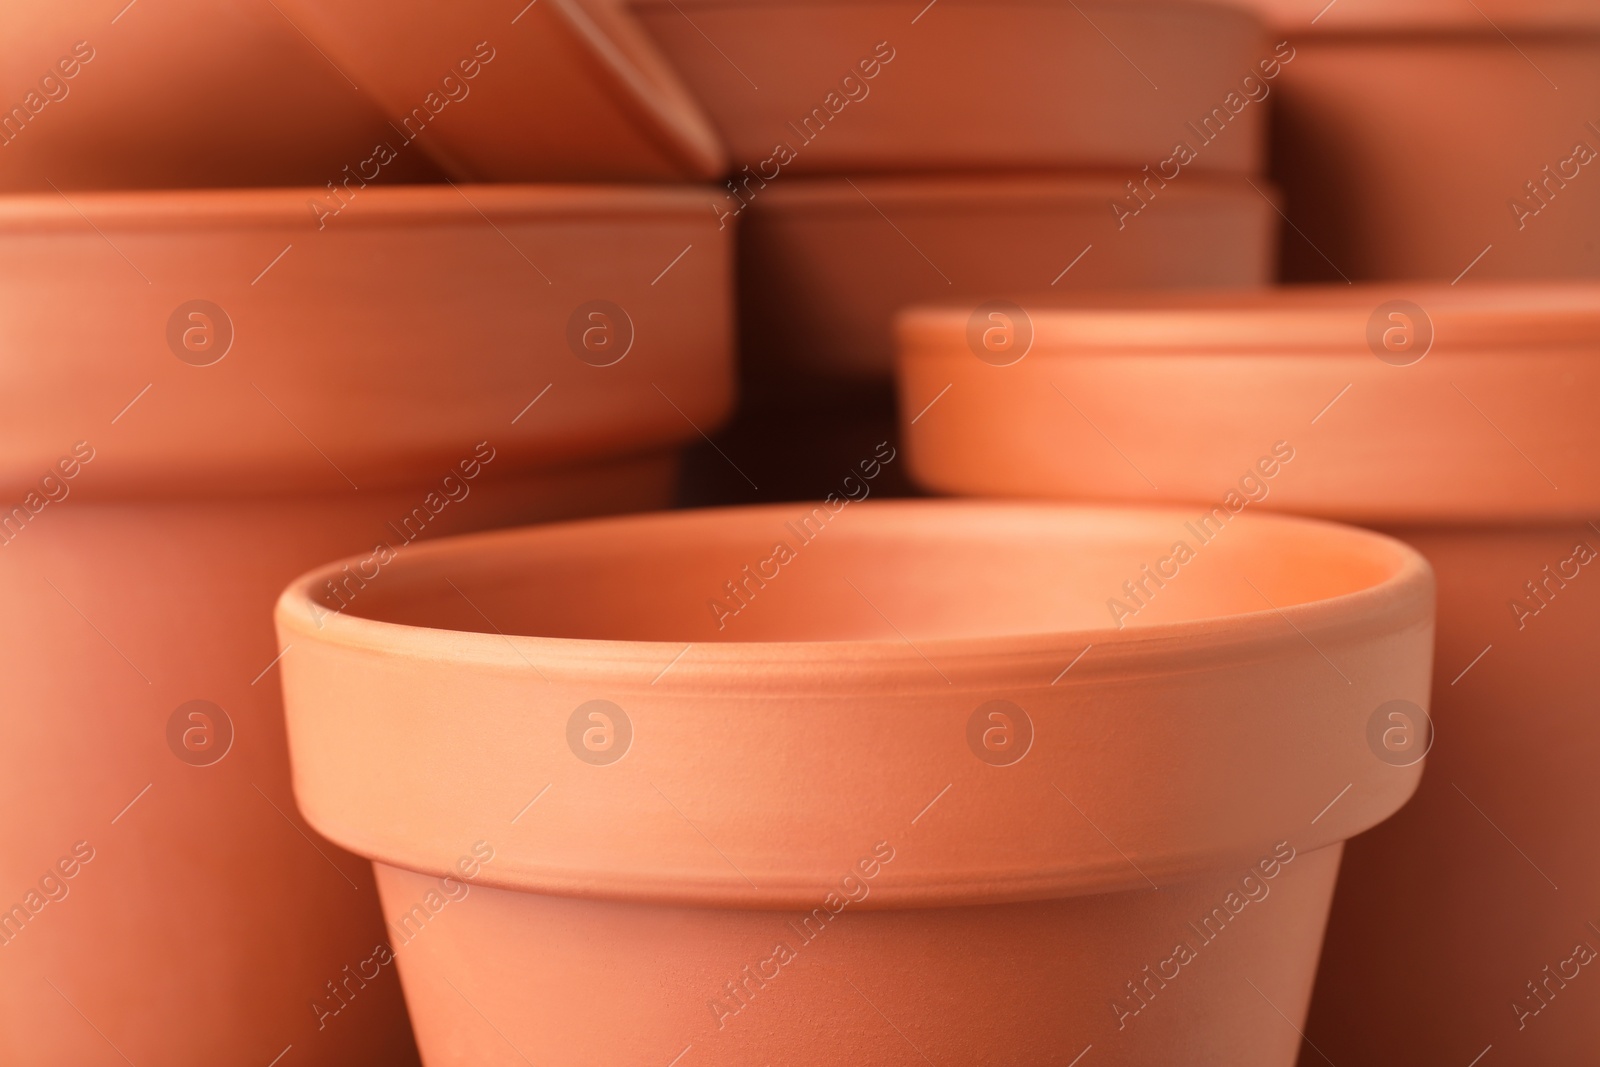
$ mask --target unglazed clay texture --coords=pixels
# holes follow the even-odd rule
[[[1132,295],[918,311],[901,320],[901,371],[913,474],[947,492],[1188,501],[1192,539],[1220,548],[1250,513],[1298,510],[1372,524],[1416,545],[1439,572],[1440,630],[1431,720],[1401,707],[1374,714],[1372,755],[1394,765],[1428,762],[1416,800],[1391,823],[1349,843],[1306,1037],[1332,1061],[1445,1065],[1504,1052],[1536,1065],[1580,1062],[1600,1035],[1580,978],[1600,941],[1581,902],[1600,884],[1586,816],[1600,801],[1587,768],[1597,748],[1589,705],[1596,645],[1596,591],[1587,583],[1600,543],[1591,517],[1600,505],[1593,406],[1600,391],[1593,356],[1600,337],[1600,287],[1590,284],[1338,286],[1222,294]],[[1165,592],[1131,588],[1107,608],[1126,627],[1162,609]],[[1176,584],[1191,565],[1177,551],[1155,563],[1156,575]],[[1478,925],[1484,915],[1503,916],[1491,933]]]
[[[54,195],[0,200],[5,300],[0,316],[6,394],[24,399],[5,422],[0,582],[18,610],[0,628],[0,661],[20,702],[8,713],[0,775],[27,812],[0,831],[6,912],[0,914],[0,1060],[8,1064],[95,1063],[113,1047],[134,1062],[201,1065],[278,1056],[322,1064],[413,1062],[416,1055],[393,972],[363,981],[360,1002],[334,1016],[316,1007],[384,934],[369,866],[309,831],[293,802],[275,670],[292,653],[272,641],[271,599],[294,574],[331,557],[360,552],[340,581],[346,602],[372,593],[421,540],[450,532],[664,506],[671,500],[679,444],[723,416],[731,396],[729,253],[701,196],[686,191],[441,187],[346,190],[343,206],[319,189]]]
[[[0,1067],[977,1067],[1571,1067],[1600,1060],[1600,927],[1593,663],[1600,659],[1600,368],[1600,5],[1575,0],[4,0],[0,0],[0,621]]]
[[[1252,517],[1163,592],[1157,609],[1123,630],[1107,624],[1102,603],[1184,533],[1182,513],[954,503],[840,502],[684,513],[498,533],[418,548],[370,595],[337,612],[341,564],[308,574],[279,600],[279,636],[305,654],[283,664],[298,804],[321,833],[377,861],[395,957],[429,1063],[514,1062],[516,1055],[595,1064],[674,1055],[690,1044],[708,1062],[818,1062],[868,1052],[876,1062],[913,1063],[920,1057],[1030,1064],[1072,1043],[1101,1045],[1120,1062],[1154,1062],[1194,1037],[1238,1063],[1289,1064],[1293,1032],[1258,1033],[1266,1018],[1302,1018],[1341,842],[1391,813],[1413,790],[1420,770],[1373,760],[1365,732],[1379,705],[1427,706],[1433,577],[1419,556],[1393,540],[1312,521]],[[607,975],[613,1008],[602,1008],[578,975]],[[892,981],[911,960],[923,976],[915,985]]]

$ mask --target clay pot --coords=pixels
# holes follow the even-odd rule
[[[130,3],[126,0],[12,0],[0,8],[0,190],[13,191],[338,183],[371,156],[377,143],[397,140],[379,110],[289,23],[270,0],[163,0],[159,3]],[[403,149],[382,167],[387,183],[437,179],[438,170],[419,151]]]
[[[1192,2],[1080,3],[872,0],[845,4],[796,0],[629,0],[629,6],[704,105],[736,162],[769,181],[775,171],[810,174],[934,170],[1139,168],[1166,160],[1180,141],[1199,147],[1188,167],[1215,172],[1254,173],[1263,165],[1264,111],[1248,94],[1263,94],[1262,63],[1277,65],[1256,19],[1233,8]],[[1208,144],[1199,131],[1215,108],[1222,111],[1211,123],[1223,133]]]
[[[888,380],[893,368],[892,316],[908,304],[955,296],[981,300],[1020,289],[1125,286],[1229,286],[1265,283],[1273,277],[1276,212],[1264,183],[1186,175],[1136,195],[1122,178],[1058,174],[786,180],[752,188],[748,200],[725,197],[717,202],[724,222],[740,224],[741,322],[749,374],[766,376],[783,393],[808,380]]]
[[[419,536],[665,505],[671,496],[675,446],[716,423],[730,401],[729,250],[694,194],[440,187],[366,192],[319,233],[304,190],[247,193],[84,195],[73,208],[54,197],[0,200],[0,347],[10,412],[1,435],[0,588],[14,610],[0,626],[0,663],[10,687],[0,779],[30,814],[0,830],[0,1061],[24,1065],[99,1062],[118,1051],[136,1063],[414,1063],[399,987],[378,975],[334,1018],[314,1007],[383,934],[368,868],[305,828],[293,808],[274,672],[300,652],[275,644],[268,620],[273,597],[297,571],[341,553],[364,553],[343,587],[350,598],[380,586]],[[587,317],[567,347],[573,310],[598,297],[627,309],[638,338],[621,362],[579,359]],[[691,241],[695,247],[652,288],[651,281]]]
[[[1600,430],[1592,416],[1600,379],[1592,354],[1600,334],[1600,285],[1468,285],[1332,288],[1249,294],[1106,298],[1076,311],[1029,308],[1033,348],[1012,366],[986,365],[965,346],[968,312],[913,313],[904,321],[903,412],[913,415],[940,389],[946,394],[907,430],[910,471],[925,484],[945,491],[1192,502],[1197,509],[1285,509],[1365,521],[1412,542],[1439,572],[1440,637],[1434,688],[1438,733],[1417,798],[1394,821],[1349,844],[1307,1036],[1334,1063],[1463,1064],[1485,1051],[1535,1065],[1581,1062],[1600,1034],[1569,961],[1600,946],[1583,905],[1600,887],[1587,816],[1600,801],[1587,761],[1600,740],[1591,712],[1588,664],[1600,655],[1600,596],[1583,577],[1600,544],[1590,518],[1600,507]],[[1374,762],[1407,762],[1432,728],[1394,721],[1396,746],[1373,745]]]
[[[1592,238],[1600,219],[1600,114],[1600,16],[1568,17],[1551,5],[1532,5],[1525,18],[1506,23],[1514,42],[1470,4],[1456,5],[1453,20],[1434,15],[1431,7],[1400,27],[1339,3],[1329,11],[1327,21],[1350,32],[1293,36],[1296,59],[1285,65],[1274,120],[1274,173],[1284,188],[1288,219],[1283,238],[1285,276],[1298,282],[1382,279],[1479,280],[1600,276],[1600,251]]]
[[[1185,513],[934,502],[835,502],[676,513],[481,535],[417,548],[383,585],[339,613],[328,591],[342,564],[300,578],[278,602],[287,715],[299,807],[324,835],[375,860],[390,928],[376,966],[398,966],[424,1056],[430,1064],[669,1062],[689,1050],[697,1063],[1036,1063],[1093,1048],[1107,1063],[1170,1063],[1176,1048],[1206,1048],[1228,1064],[1291,1064],[1315,958],[1342,841],[1396,810],[1421,772],[1374,762],[1361,734],[1373,706],[1394,698],[1426,704],[1433,579],[1418,555],[1390,539],[1313,520],[1248,518],[1131,626],[1110,626],[1104,600],[1184,534]],[[859,484],[892,455],[864,457]]]
[[[415,143],[457,179],[480,181],[662,181],[716,177],[725,169],[723,150],[695,101],[616,0],[545,0],[539,3],[498,0],[459,0],[445,6],[426,0],[375,3],[364,0],[281,0],[284,8],[318,45],[378,100],[396,129],[396,146]]]

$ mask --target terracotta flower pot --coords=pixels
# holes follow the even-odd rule
[[[817,173],[1014,168],[1069,169],[1154,167],[1184,141],[1199,147],[1190,167],[1214,172],[1255,173],[1263,165],[1264,109],[1248,97],[1271,91],[1260,77],[1281,60],[1253,17],[1230,7],[1190,2],[1082,3],[868,0],[849,3],[789,0],[626,0],[710,114],[738,166],[771,181],[774,172]]]
[[[751,375],[764,375],[786,392],[807,379],[886,381],[893,373],[893,314],[909,304],[952,296],[982,299],[1019,289],[1124,286],[1229,286],[1265,283],[1273,277],[1277,214],[1262,183],[1188,175],[1136,196],[1121,178],[1059,174],[784,180],[753,191],[750,200],[720,199],[717,206],[725,223],[740,222],[741,323]]]
[[[302,650],[275,645],[268,621],[273,598],[296,572],[338,554],[363,553],[339,588],[349,600],[372,594],[419,536],[662,505],[670,498],[675,446],[716,422],[729,403],[729,251],[696,194],[445,187],[367,192],[321,232],[304,203],[312,191],[82,196],[74,209],[54,197],[0,200],[0,348],[10,413],[1,426],[0,588],[14,609],[0,626],[0,664],[10,687],[0,776],[19,816],[0,832],[0,1062],[23,1065],[99,1063],[120,1053],[136,1063],[409,1063],[416,1057],[394,979],[373,981],[334,1019],[315,1007],[383,934],[367,868],[304,827],[293,809],[274,672]],[[637,338],[622,360],[583,347],[590,301],[610,300],[609,329]],[[695,247],[652,288],[651,281],[691,241]]]
[[[159,3],[130,3],[126,0],[11,0],[0,7],[0,189],[8,191],[309,184],[343,181],[342,167],[357,168],[379,142],[397,140],[380,111],[288,22],[270,0],[163,0]],[[402,151],[382,169],[390,183],[434,179],[439,172],[420,151]]]
[[[1298,56],[1283,72],[1273,129],[1273,173],[1283,185],[1291,227],[1284,230],[1285,276],[1294,281],[1335,281],[1373,279],[1482,280],[1600,276],[1600,248],[1591,237],[1600,224],[1600,10],[1590,3],[1582,13],[1565,4],[1491,5],[1402,3],[1379,9],[1342,0],[1307,34],[1290,33]]]
[[[396,128],[397,144],[415,143],[458,179],[481,181],[590,181],[675,180],[716,177],[725,169],[723,150],[695,101],[616,0],[457,0],[444,6],[428,0],[281,0],[283,6],[326,53],[377,99]]]
[[[1490,1046],[1507,1062],[1550,1065],[1582,1062],[1600,1035],[1572,960],[1600,945],[1584,904],[1600,887],[1600,863],[1589,846],[1591,813],[1600,799],[1587,763],[1599,742],[1587,665],[1600,655],[1600,594],[1584,576],[1600,545],[1591,517],[1600,509],[1600,432],[1592,413],[1600,388],[1600,285],[1455,286],[1334,287],[1249,294],[1102,298],[1094,308],[1029,310],[1031,351],[1007,367],[985,364],[966,345],[969,311],[914,312],[903,321],[903,412],[910,416],[942,389],[942,399],[907,428],[910,471],[925,484],[945,491],[1133,501],[1184,500],[1222,524],[1241,510],[1286,509],[1357,520],[1386,529],[1420,547],[1438,571],[1441,627],[1435,680],[1437,736],[1417,800],[1392,822],[1349,844],[1307,1036],[1334,1063],[1466,1064]],[[1407,762],[1432,734],[1427,723],[1393,720],[1374,737],[1373,761]]]
[[[373,958],[399,968],[426,1063],[622,1063],[1036,1063],[1093,1052],[1106,1063],[1157,1064],[1196,1048],[1238,1065],[1291,1064],[1305,1004],[1342,840],[1395,811],[1421,772],[1376,763],[1360,734],[1373,705],[1395,699],[1427,703],[1433,580],[1419,555],[1386,537],[1308,520],[1250,518],[1234,540],[1204,553],[1136,628],[1109,628],[1102,599],[1183,534],[1184,513],[987,504],[858,502],[851,486],[831,502],[657,515],[493,534],[418,547],[380,590],[336,615],[325,592],[340,564],[298,580],[278,602],[289,733],[300,810],[325,835],[376,860],[390,929]],[[889,454],[863,459],[858,488]]]

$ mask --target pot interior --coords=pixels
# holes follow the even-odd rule
[[[488,534],[406,550],[386,565],[367,560],[316,576],[310,591],[325,609],[388,623],[447,630],[610,641],[709,642],[908,641],[962,639],[1197,622],[1285,608],[1357,593],[1393,578],[1414,561],[1400,544],[1352,527],[1231,511],[1225,503],[1181,509],[1135,510],[944,502],[834,503],[639,516]]]

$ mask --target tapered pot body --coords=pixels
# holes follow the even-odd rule
[[[398,562],[389,582],[337,612],[327,590],[340,565],[301,578],[279,600],[280,639],[308,654],[283,661],[297,802],[320,832],[377,862],[388,928],[324,1009],[357,1010],[361,978],[398,968],[429,1065],[550,1059],[589,1064],[696,1054],[716,1063],[954,1059],[1036,1065],[1093,1048],[1110,1062],[1151,1065],[1194,1053],[1262,1067],[1292,1063],[1342,841],[1403,804],[1421,770],[1372,760],[1363,731],[1380,704],[1427,705],[1432,583],[1421,557],[1388,538],[1308,520],[1247,519],[1163,591],[1159,609],[1120,629],[1108,622],[1102,597],[1184,533],[1182,514],[1023,505],[827,503],[633,517],[438,542]]]
[[[1300,853],[1287,846],[1260,856],[1273,878],[1254,863],[1153,889],[1023,903],[859,912],[841,891],[830,909],[822,892],[811,909],[759,911],[578,900],[476,887],[381,864],[376,869],[398,967],[426,1065],[511,1065],[542,1056],[585,1067],[677,1056],[728,1067],[753,1061],[789,1065],[853,1059],[900,1067],[952,1060],[1038,1067],[1085,1053],[1115,1065],[1154,1065],[1184,1059],[1261,1067],[1292,1064],[1301,1038],[1283,1019],[1304,1017],[1341,846]],[[880,853],[902,863],[939,846],[934,812],[912,826],[900,827]]]

